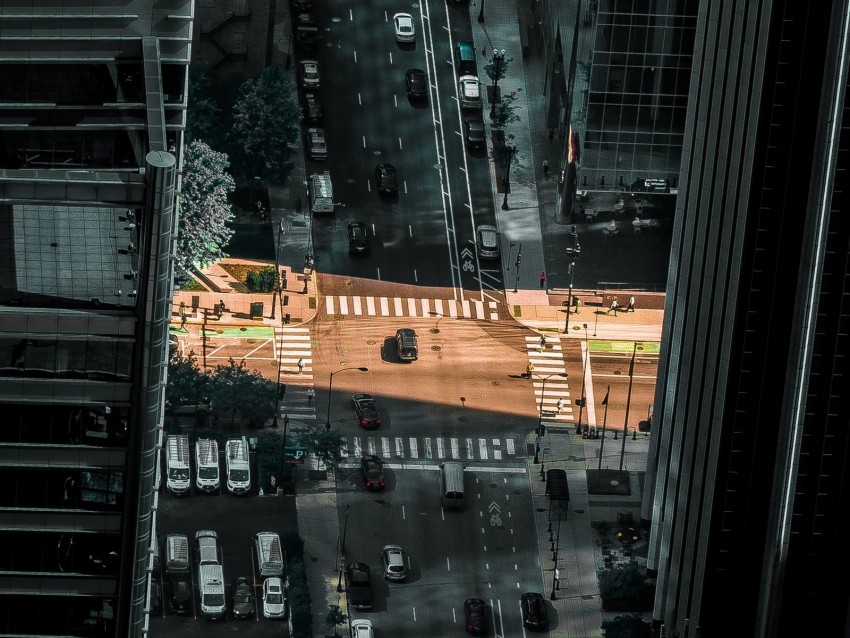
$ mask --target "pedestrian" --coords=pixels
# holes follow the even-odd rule
[[[609,313],[609,315],[612,311],[616,317],[617,315],[617,311],[619,307],[619,303],[617,297],[614,297],[611,302]]]
[[[220,317],[224,313],[226,308],[225,306],[225,302],[221,299],[218,305],[218,314]]]
[[[548,159],[544,159],[543,164],[543,171],[544,177],[548,176],[549,168],[549,163]]]
[[[634,296],[630,296],[630,297],[627,310],[629,312],[634,312],[635,310],[635,298]]]
[[[311,405],[315,396],[315,392],[314,392],[313,388],[308,388],[307,393],[307,394],[308,405]]]
[[[546,345],[546,339],[545,335],[541,335],[540,342],[540,349],[541,351],[545,349]]]
[[[560,398],[557,400],[556,409],[556,414],[560,414],[563,407],[563,400],[564,399]]]
[[[541,272],[540,276],[539,277],[539,281],[540,289],[544,289],[546,285],[546,276],[545,272]]]
[[[185,327],[187,320],[187,316],[184,314],[182,314],[181,319],[181,329],[185,329]]]
[[[299,375],[303,373],[304,363],[303,358],[300,358],[297,363],[298,371]]]
[[[529,362],[526,368],[526,372],[525,376],[530,378],[534,370],[534,366],[532,362]]]
[[[575,314],[579,314],[580,310],[581,301],[578,297],[574,297],[574,312]]]

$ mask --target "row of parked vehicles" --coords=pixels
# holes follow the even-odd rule
[[[216,532],[211,530],[199,530],[194,535],[194,573],[188,536],[180,534],[169,534],[165,540],[165,586],[169,611],[178,614],[190,614],[193,610],[193,590],[197,586],[200,614],[210,620],[226,619],[229,611],[233,618],[244,619],[256,617],[258,603],[262,604],[262,616],[269,619],[281,619],[286,617],[288,610],[285,582],[285,557],[279,536],[276,532],[258,532],[253,538],[252,548],[255,553],[259,583],[254,576],[238,576],[231,584],[229,603],[226,591],[222,552]],[[259,601],[255,595],[256,588],[262,589]]]
[[[221,481],[220,468],[221,464],[218,443],[214,438],[197,438],[194,447],[194,476],[192,470],[193,463],[189,436],[184,434],[167,436],[165,453],[166,469],[166,488],[175,495],[190,494],[193,482],[196,489],[203,493],[213,493],[220,490]],[[252,483],[251,478],[250,451],[247,437],[228,439],[225,444],[224,455],[224,464],[227,490],[234,495],[245,495],[250,491]]]

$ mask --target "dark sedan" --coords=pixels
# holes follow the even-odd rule
[[[353,222],[348,224],[347,231],[349,246],[349,255],[364,255],[370,253],[370,239],[368,233],[368,229],[365,223],[361,222]]]
[[[466,629],[468,633],[475,635],[486,635],[488,626],[486,614],[486,605],[485,601],[479,598],[467,598],[464,603],[464,610],[466,621]]]
[[[398,192],[398,181],[396,168],[392,164],[386,163],[382,163],[375,166],[375,180],[379,194],[393,194]]]
[[[370,394],[364,393],[356,393],[352,397],[353,408],[361,426],[366,429],[371,429],[379,427],[381,423],[381,418],[373,398]]]
[[[385,486],[383,467],[383,460],[378,455],[367,455],[362,457],[361,462],[361,471],[363,478],[365,488],[371,490],[383,490]]]
[[[416,68],[410,68],[405,73],[405,81],[408,97],[415,99],[423,99],[427,97],[428,89],[427,75],[423,70]]]
[[[543,631],[548,630],[548,614],[544,598],[541,593],[533,592],[526,592],[521,595],[521,611],[524,626],[529,629],[539,631]]]
[[[252,585],[247,577],[237,577],[232,584],[232,601],[231,606],[233,618],[247,619],[252,618],[255,613],[255,604],[254,591]]]
[[[304,107],[303,109],[304,117],[307,122],[317,124],[322,122],[323,118],[323,111],[321,99],[319,94],[314,92],[304,92]]]

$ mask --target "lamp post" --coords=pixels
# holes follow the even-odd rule
[[[438,318],[434,327],[430,329],[431,334],[436,334],[440,333],[439,324],[443,317],[444,319],[444,315],[438,312],[431,311],[428,315]]]
[[[327,409],[327,413],[325,426],[326,430],[330,430],[331,426],[331,420],[330,422],[331,414],[332,388],[334,376],[338,373],[349,370],[357,370],[361,372],[368,372],[368,367],[346,367],[330,373],[328,390]]]
[[[569,325],[570,309],[572,305],[573,281],[575,266],[581,250],[575,225],[572,225],[571,237],[573,241],[573,246],[566,248],[569,264],[568,269],[570,276],[568,299],[566,310],[566,316],[565,321],[564,334],[568,334]]]
[[[587,325],[585,322],[583,325],[585,336],[585,347],[582,382],[581,397],[579,404],[579,411],[577,427],[577,433],[581,433],[582,429],[582,418],[583,410],[586,404],[585,386],[587,371],[587,364],[589,357],[587,329]]]
[[[345,542],[347,531],[349,512],[351,506],[366,503],[376,503],[383,506],[389,505],[384,499],[368,499],[346,504],[343,529],[338,548],[338,559],[339,577],[337,587],[337,592],[342,592],[342,587],[341,582],[344,569],[343,563],[346,553],[345,546]]]
[[[272,303],[271,314],[270,318],[275,320],[276,304],[277,300],[280,300],[282,306],[280,267],[279,257],[281,241],[284,225],[284,220],[280,218],[279,223],[275,253],[275,270],[274,289]]]
[[[557,377],[567,378],[569,376],[564,372],[556,373],[545,375],[534,375],[534,377],[542,380],[540,405],[539,410],[539,415],[538,426],[536,432],[537,436],[541,437],[545,435],[545,427],[542,422],[543,410],[543,403],[545,396],[545,385],[548,378]]]
[[[496,118],[496,105],[500,98],[498,83],[499,81],[506,53],[505,49],[499,50],[494,48],[493,53],[493,84],[490,115],[491,120]]]
[[[516,146],[512,146],[506,145],[505,150],[507,157],[505,175],[503,176],[502,181],[504,188],[504,196],[501,208],[503,210],[509,210],[508,201],[507,202],[508,195],[511,191],[510,186],[510,174],[513,158],[516,153]]]

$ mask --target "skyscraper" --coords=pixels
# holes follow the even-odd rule
[[[183,139],[193,11],[192,0],[40,0],[36,2],[0,1],[0,325],[0,634],[136,636],[144,635],[156,491],[172,281],[171,255],[177,220],[177,178]]]
[[[651,525],[649,567],[657,575],[654,620],[666,636],[848,636],[850,590],[846,579],[850,483],[850,394],[846,390],[850,356],[850,222],[847,191],[850,148],[847,96],[850,55],[850,1],[800,2],[796,0],[704,0],[697,25],[689,109],[667,294],[667,303],[644,512]]]

